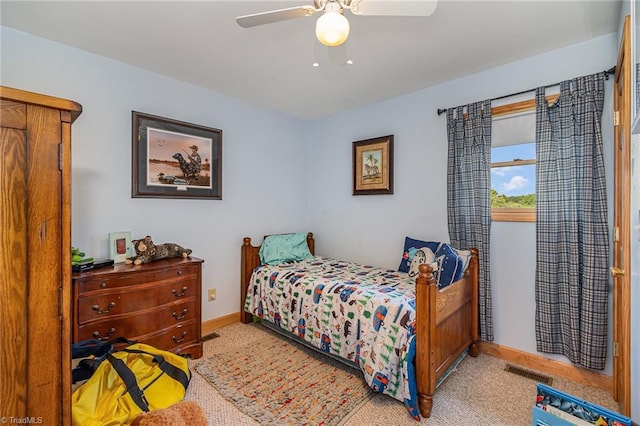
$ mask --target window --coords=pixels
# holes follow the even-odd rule
[[[535,222],[536,178],[535,135],[535,98],[508,104],[492,107],[492,123],[491,196],[492,220],[501,221]],[[556,102],[560,94],[556,93],[546,96],[547,101],[550,105]]]
[[[535,221],[535,207],[536,197],[535,188],[536,184],[535,153],[535,141],[521,144],[492,147],[491,172],[491,195],[492,219],[496,221],[521,221],[526,222]]]
[[[535,126],[535,100],[529,100],[493,108],[491,164],[491,196],[492,220],[500,221],[535,222],[536,183]]]

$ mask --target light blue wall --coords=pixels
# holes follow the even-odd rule
[[[205,259],[203,274],[203,288],[217,287],[217,301],[203,303],[203,319],[207,320],[239,311],[240,249],[244,235],[260,241],[265,232],[283,232],[300,230],[306,225],[306,205],[282,201],[280,194],[286,194],[294,200],[305,200],[307,187],[305,167],[306,149],[303,123],[298,120],[115,61],[11,29],[1,27],[2,47],[1,84],[7,86],[74,100],[83,105],[83,112],[72,127],[72,243],[94,257],[108,257],[108,232],[131,231],[134,238],[151,235],[156,243],[173,242],[192,248],[194,256]],[[131,199],[131,110],[221,129],[223,133],[222,200]]]
[[[448,240],[446,208],[446,172],[447,152],[446,117],[435,114],[438,108],[449,107],[503,95],[608,69],[615,64],[617,53],[617,36],[612,34],[565,48],[451,81],[420,91],[309,123],[308,135],[309,145],[309,227],[317,233],[319,252],[331,256],[396,268],[400,260],[405,235],[427,240]],[[493,222],[491,248],[495,343],[536,354],[534,320],[535,224]],[[395,171],[394,195],[352,196],[352,141],[394,134]],[[611,118],[613,78],[608,80],[603,119],[605,158],[608,171],[608,190],[612,188],[612,145],[613,135]],[[610,358],[605,373],[612,374]],[[561,362],[567,359],[556,356]]]

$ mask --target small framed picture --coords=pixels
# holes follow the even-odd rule
[[[114,259],[114,263],[120,263],[124,262],[126,258],[132,257],[132,243],[131,232],[126,231],[124,232],[119,232],[109,233],[109,253],[110,259]]]
[[[394,135],[380,137],[353,142],[353,195],[393,194],[393,149]]]

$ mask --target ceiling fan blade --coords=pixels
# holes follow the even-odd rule
[[[374,16],[378,15],[391,16],[430,16],[435,11],[437,4],[437,0],[352,0],[350,7],[352,13],[356,15],[361,15]]]
[[[248,15],[237,17],[236,21],[241,27],[246,28],[270,23],[307,16],[314,14],[317,10],[311,6],[298,6],[300,7],[295,7],[283,9]]]

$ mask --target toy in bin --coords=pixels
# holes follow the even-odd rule
[[[537,384],[537,390],[536,403],[533,409],[533,417],[532,426],[632,426],[631,419],[609,410],[605,408],[577,398],[546,385],[542,384]]]

